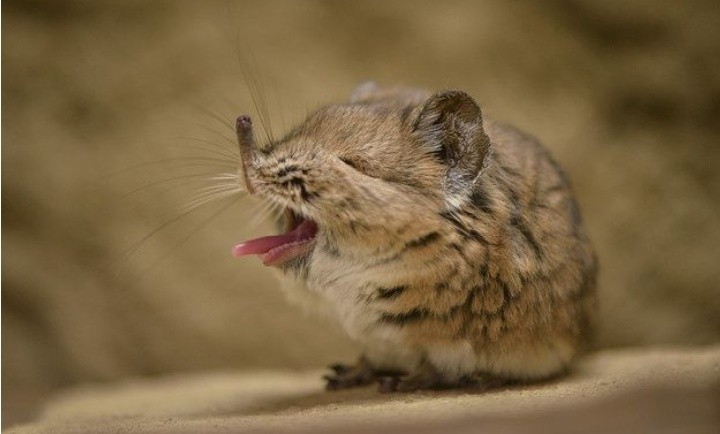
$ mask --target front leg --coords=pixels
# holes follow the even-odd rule
[[[367,357],[361,356],[356,365],[335,364],[329,367],[334,371],[332,374],[322,376],[326,381],[326,390],[337,390],[368,385],[386,376],[396,376],[404,374],[400,371],[377,370],[368,359]]]

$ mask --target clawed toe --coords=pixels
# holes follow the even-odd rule
[[[384,376],[378,378],[378,393],[389,393],[396,392],[400,381],[400,377],[396,376]]]
[[[371,383],[371,379],[359,375],[355,376],[338,376],[326,375],[322,377],[326,380],[326,390],[337,390],[361,386],[366,385]]]
[[[375,376],[373,369],[362,357],[360,362],[357,366],[353,366],[342,364],[335,364],[328,367],[334,373],[322,376],[326,383],[326,390],[332,391],[371,384]]]
[[[336,375],[341,375],[351,370],[353,368],[349,365],[343,364],[337,363],[339,364],[334,364],[329,366],[328,368],[332,370]]]
[[[325,388],[329,391],[339,390],[349,386],[344,386],[343,382],[337,377],[329,375],[324,375],[323,378],[326,382]]]
[[[378,379],[379,385],[378,389],[379,393],[408,393],[415,392],[419,390],[428,390],[439,389],[438,384],[424,378],[406,377],[393,376],[391,377],[382,377]]]
[[[324,375],[322,378],[326,381],[325,388],[327,390],[336,390],[339,388],[339,384],[338,379],[334,377],[329,375]]]

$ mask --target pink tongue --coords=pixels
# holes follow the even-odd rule
[[[253,239],[237,245],[233,248],[232,252],[234,256],[239,257],[252,254],[264,254],[275,248],[289,244],[310,239],[315,236],[317,229],[317,224],[309,220],[305,220],[294,229],[284,234]]]

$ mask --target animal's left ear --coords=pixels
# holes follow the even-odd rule
[[[413,133],[429,152],[436,155],[438,159],[448,165],[448,176],[453,183],[458,184],[456,188],[461,188],[473,182],[482,168],[490,146],[490,140],[483,128],[483,122],[481,109],[471,96],[464,92],[452,90],[439,93],[432,96],[425,103],[413,124]]]

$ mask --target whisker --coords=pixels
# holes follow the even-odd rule
[[[270,143],[272,142],[271,133],[270,134],[268,123],[266,119],[260,103],[259,101],[259,97],[256,93],[255,85],[249,85],[247,81],[252,80],[243,72],[245,82],[254,106],[260,120],[260,124],[268,142]]]
[[[276,204],[270,209],[270,210],[266,218],[271,218],[273,222],[275,222],[281,218],[279,217],[283,214],[283,209]]]
[[[256,212],[256,214],[249,223],[248,226],[252,228],[253,227],[257,226],[260,222],[268,217],[268,214],[272,208],[278,205],[273,202],[265,201],[261,209]]]
[[[109,177],[116,177],[131,171],[158,165],[166,165],[180,167],[190,165],[202,166],[203,165],[211,166],[216,165],[223,165],[227,167],[234,167],[238,165],[230,161],[211,157],[172,157],[174,158],[169,158],[141,163],[111,172],[106,175]]]
[[[178,139],[189,140],[193,140],[205,143],[212,146],[218,150],[235,156],[239,155],[237,147],[237,142],[233,140],[233,147],[227,147],[224,145],[206,138],[199,137],[193,136],[182,136]],[[228,137],[222,136],[226,139]]]
[[[195,125],[213,134],[214,134],[228,142],[231,146],[231,148],[227,148],[228,150],[230,149],[234,149],[237,145],[236,141],[227,136],[220,132],[206,125],[198,123],[195,123]]]
[[[270,118],[260,80],[257,65],[251,50],[252,44],[243,44],[242,46],[253,59],[254,69],[255,74],[253,74],[253,69],[243,57],[241,51],[241,40],[247,41],[252,38],[247,37],[241,38],[240,32],[242,28],[230,20],[234,15],[230,5],[226,3],[226,10],[222,15],[227,21],[228,33],[234,33],[234,38],[230,37],[228,39],[234,50],[239,69],[243,79],[243,83],[252,101],[260,121],[260,126],[269,144],[274,142],[272,127],[270,123]]]
[[[256,111],[260,120],[260,124],[265,135],[269,143],[273,142],[272,132],[270,126],[268,113],[265,105],[264,105],[260,91],[259,81],[256,76],[253,75],[249,67],[241,56],[239,41],[239,35],[236,35],[235,46],[236,57],[240,71],[243,77],[243,82],[250,96]]]
[[[261,201],[255,204],[249,212],[254,215],[253,219],[248,222],[247,226],[251,227],[255,227],[259,222],[258,215],[262,213],[265,208],[269,206],[269,202],[265,200],[261,200]]]
[[[240,175],[239,177],[237,173],[227,173],[225,174],[221,174],[214,176],[209,179],[213,180],[240,180]]]
[[[205,113],[217,121],[223,126],[228,128],[232,131],[234,131],[233,121],[229,118],[226,118],[222,115],[216,111],[210,108],[202,106],[198,104],[192,104],[194,108]]]
[[[212,202],[225,197],[237,194],[242,192],[242,190],[236,189],[228,189],[226,190],[209,192],[193,199],[184,209],[192,210],[198,207],[207,203]]]
[[[125,197],[147,189],[157,185],[161,185],[170,181],[183,180],[193,178],[201,178],[206,177],[205,179],[210,180],[207,177],[214,175],[214,173],[201,173],[197,174],[189,174],[181,175],[165,178],[159,180],[153,181],[149,183],[129,191],[122,194],[121,197]],[[194,182],[200,182],[203,180],[201,179]]]
[[[245,191],[244,187],[240,184],[236,182],[227,182],[228,180],[232,181],[234,180],[229,178],[223,179],[210,179],[213,178],[218,178],[216,177],[212,177],[207,179],[214,181],[210,185],[196,189],[197,192],[208,191],[213,189],[222,188],[231,188],[240,190]]]
[[[279,220],[284,211],[284,209],[280,206],[274,203],[273,204],[273,205],[267,213],[265,218],[271,218],[273,222]]]
[[[158,188],[151,194],[144,198],[140,197],[134,199],[134,205],[129,209],[135,210],[148,203],[149,201],[154,200],[166,193],[184,186],[198,183],[207,182],[207,179],[191,179],[184,182],[177,182],[174,184],[167,186],[162,186],[162,188]]]
[[[278,83],[276,77],[272,77],[272,85],[273,83],[272,90],[274,95],[274,99],[275,105],[278,109],[277,111],[280,123],[280,127],[285,131],[289,130],[288,129],[287,118],[286,120],[285,114],[281,108],[283,100],[280,95]]]
[[[173,146],[189,149],[192,149],[204,152],[208,152],[217,157],[221,157],[229,162],[237,164],[239,160],[239,153],[234,153],[225,148],[215,144],[209,140],[193,137],[179,137],[180,140],[193,141],[216,146],[214,147],[207,147],[194,144],[178,144]]]
[[[218,210],[202,221],[197,225],[188,233],[169,248],[167,253],[161,256],[157,259],[149,266],[137,274],[138,281],[147,275],[147,274],[174,254],[176,250],[186,242],[193,236],[208,225],[208,224],[219,216],[231,206],[238,202],[239,198],[235,198],[234,200],[224,205]]]
[[[128,259],[150,239],[164,229],[188,215],[203,205],[207,203],[207,201],[198,203],[184,210],[179,214],[164,221],[156,228],[136,242],[129,246],[121,256],[120,264],[126,263]],[[118,268],[117,272],[119,273],[120,269]]]
[[[270,141],[274,141],[272,126],[270,122],[271,118],[268,111],[266,94],[264,93],[264,89],[256,57],[252,51],[247,54],[249,54],[252,64],[253,71],[255,76],[256,90],[259,96],[260,107],[267,124],[267,128]]]
[[[220,174],[205,177],[205,175],[213,175],[211,174],[187,175],[178,176],[163,180],[156,181],[138,188],[125,194],[120,197],[124,197],[166,182],[173,180],[187,179],[186,182],[178,182],[172,185],[157,190],[159,194],[166,193],[172,190],[185,185],[194,184],[205,182],[212,182],[211,186],[217,185],[217,181],[236,181],[231,184],[226,182],[222,185],[233,186],[241,190],[245,191],[241,184],[238,183],[238,178],[237,174],[231,173],[220,173]],[[189,178],[200,178],[198,179],[188,179]]]
[[[199,191],[188,203],[188,206],[192,206],[196,203],[215,196],[219,194],[230,193],[244,193],[244,191],[236,186],[227,186],[217,187],[213,186],[208,189],[203,191]]]
[[[236,185],[229,185],[217,186],[213,185],[197,190],[197,194],[191,199],[189,203],[191,204],[198,200],[201,200],[207,197],[210,197],[215,194],[223,193],[228,192],[241,193],[245,193],[245,190],[241,189]]]

